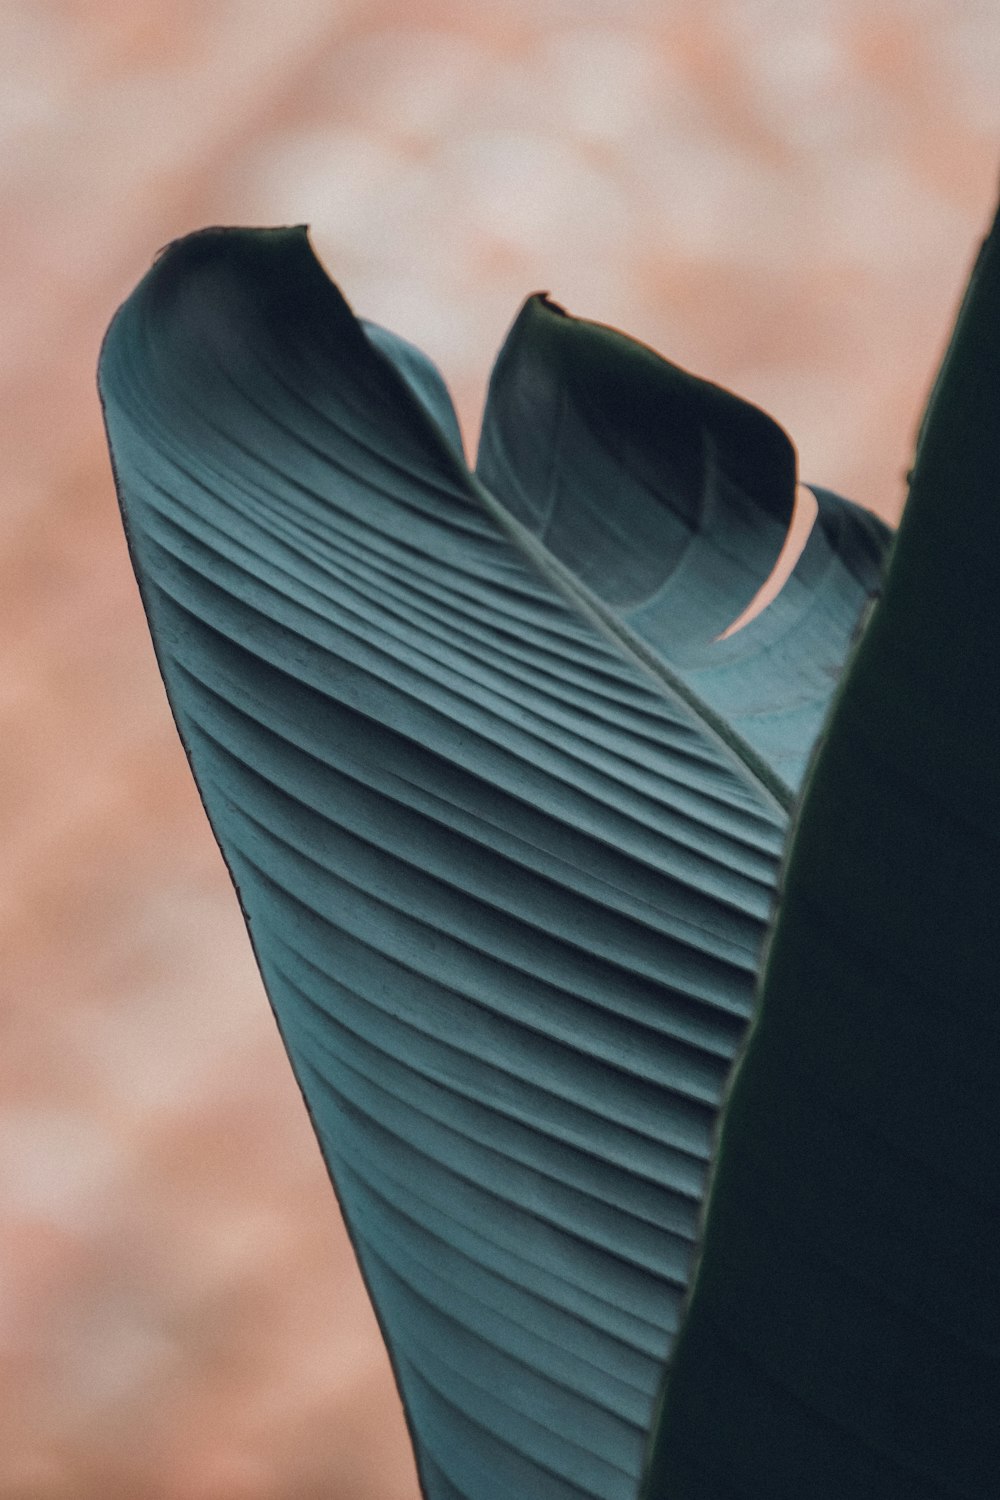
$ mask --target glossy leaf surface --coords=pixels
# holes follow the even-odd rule
[[[696,1283],[667,1387],[645,1492],[652,1500],[929,1500],[989,1500],[1000,1492],[1000,1165],[1000,980],[995,915],[1000,876],[1000,676],[994,644],[1000,567],[1000,236],[995,227],[981,254],[922,429],[909,499],[881,600],[844,680],[794,836],[757,1016],[727,1104]]]
[[[314,258],[303,230],[205,232],[169,247],[112,323],[101,359],[102,398],[132,555],[177,725],[244,909],[262,974],[385,1332],[430,1497],[625,1497],[634,1493],[654,1395],[686,1283],[713,1123],[731,1059],[744,1030],[791,797],[781,777],[609,601],[621,564],[611,547],[582,582],[468,473],[444,385],[422,355],[390,334],[359,324]],[[726,398],[780,455],[776,486],[794,482],[787,441],[769,418]],[[683,474],[682,449],[731,417],[704,413],[672,439]],[[631,345],[608,350],[619,385],[636,379]],[[665,490],[660,504],[684,508],[686,495]],[[778,524],[763,551],[772,561],[782,538]]]

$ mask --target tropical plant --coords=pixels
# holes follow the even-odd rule
[[[997,1282],[988,1234],[997,1196],[997,986],[985,913],[996,884],[1000,800],[990,628],[996,544],[999,250],[988,241],[925,424],[906,518],[885,589],[826,722],[831,695],[883,570],[890,534],[872,515],[821,489],[815,527],[784,590],[739,633],[725,634],[774,566],[794,508],[795,451],[769,416],[608,328],[571,318],[544,296],[527,300],[494,366],[476,469],[468,468],[446,386],[425,356],[389,332],[356,319],[298,229],[204,231],[169,245],[113,320],[101,355],[100,386],[125,528],[167,692],[388,1345],[428,1500],[622,1500],[636,1493],[663,1370],[684,1317],[653,1432],[644,1490],[651,1499],[985,1495],[998,1482]],[[716,1118],[747,1024],[789,822],[817,740],[752,1034],[730,1087],[698,1273],[686,1304]]]

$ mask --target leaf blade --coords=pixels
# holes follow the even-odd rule
[[[517,550],[481,503],[454,448],[374,351],[298,240],[221,236],[170,251],[109,333],[101,372],[105,407],[134,560],[177,723],[246,914],[259,963],[385,1331],[411,1421],[422,1475],[447,1475],[444,1492],[624,1495],[635,1485],[645,1422],[684,1277],[714,1104],[743,1019],[782,829],[700,734],[685,703],[668,703]],[[468,1431],[495,1457],[491,1466],[464,1451]],[[442,1256],[461,1280],[456,1292],[438,1271]]]
[[[911,491],[881,599],[850,667],[810,780],[791,850],[756,1019],[726,1108],[697,1279],[667,1385],[643,1493],[716,1496],[723,1485],[744,1496],[986,1497],[1000,1480],[1000,1445],[995,1418],[1000,1395],[1000,1279],[990,1247],[1000,1199],[996,1170],[998,1021],[992,929],[1000,847],[996,772],[997,670],[987,633],[996,593],[998,448],[994,407],[1000,375],[1000,248],[995,225],[978,261],[922,428]]]
[[[814,488],[820,515],[788,582],[764,612],[730,639],[718,638],[763,585],[779,554],[793,513],[795,453],[783,430],[764,412],[679,368],[613,329],[571,317],[543,296],[526,301],[498,358],[488,396],[476,472],[522,522],[567,566],[581,570],[593,594],[725,728],[747,761],[769,772],[786,808],[797,791],[861,612],[878,588],[891,532],[879,519],[827,490]]]
[[[683,1291],[716,1102],[745,1022],[784,829],[783,800],[671,669],[513,520],[466,470],[438,384],[387,336],[368,337],[314,259],[303,231],[212,231],[172,246],[116,318],[102,352],[101,394],[133,560],[178,729],[243,907],[258,961],[388,1343],[428,1493],[627,1496],[638,1476],[645,1422]],[[441,1332],[461,1308],[464,1333],[445,1350]],[[445,1259],[460,1282],[456,1291],[438,1272]]]

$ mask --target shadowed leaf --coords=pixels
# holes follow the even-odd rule
[[[570,317],[544,297],[527,301],[498,359],[487,402],[477,472],[487,486],[642,639],[793,790],[797,790],[863,607],[877,588],[891,532],[878,518],[830,492],[816,487],[817,520],[792,575],[770,607],[728,640],[717,639],[752,599],[774,565],[790,522],[795,486],[794,453],[785,434],[767,415],[709,382],[697,379],[614,330]]]
[[[649,1500],[845,1500],[990,1500],[1000,1492],[1000,1280],[995,1240],[1000,1214],[1000,966],[997,959],[996,907],[1000,878],[1000,681],[994,644],[1000,569],[1000,247],[996,227],[982,252],[922,428],[911,489],[884,590],[842,685],[794,835],[755,1023],[726,1107],[697,1278],[667,1387],[644,1492]]]

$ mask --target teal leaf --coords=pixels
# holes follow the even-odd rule
[[[801,1500],[992,1500],[1000,1491],[1000,1277],[995,1238],[1000,1217],[1000,973],[995,936],[1000,885],[1000,669],[994,647],[1000,570],[1000,230],[995,226],[980,256],[923,424],[909,497],[881,598],[842,683],[796,826],[755,1020],[726,1105],[696,1280],[666,1388],[643,1493],[651,1500]]]
[[[368,320],[359,320],[360,326],[370,343],[392,363],[422,407],[464,462],[464,448],[459,423],[449,391],[439,371],[422,351],[393,332]]]
[[[768,415],[724,390],[682,370],[615,330],[571,317],[544,296],[527,301],[496,362],[486,408],[476,473],[509,509],[675,672],[691,691],[741,736],[788,788],[797,791],[862,611],[878,587],[891,532],[878,518],[827,490],[814,488],[819,515],[794,571],[772,604],[733,636],[718,639],[752,600],[775,564],[792,516],[796,461],[789,438]]]
[[[782,778],[616,605],[550,551],[465,465],[448,393],[422,354],[355,318],[297,230],[208,230],[169,247],[113,320],[102,353],[99,383],[130,549],[173,713],[243,909],[262,975],[382,1325],[406,1409],[425,1492],[435,1500],[589,1496],[618,1500],[634,1493],[655,1393],[685,1292],[717,1103],[746,1021],[792,795]],[[733,398],[693,421],[756,425]],[[771,423],[766,437],[787,490],[790,448]],[[622,383],[633,379],[630,345],[608,350]],[[676,446],[703,442],[695,430],[675,433]],[[724,610],[732,618],[753,578]]]

